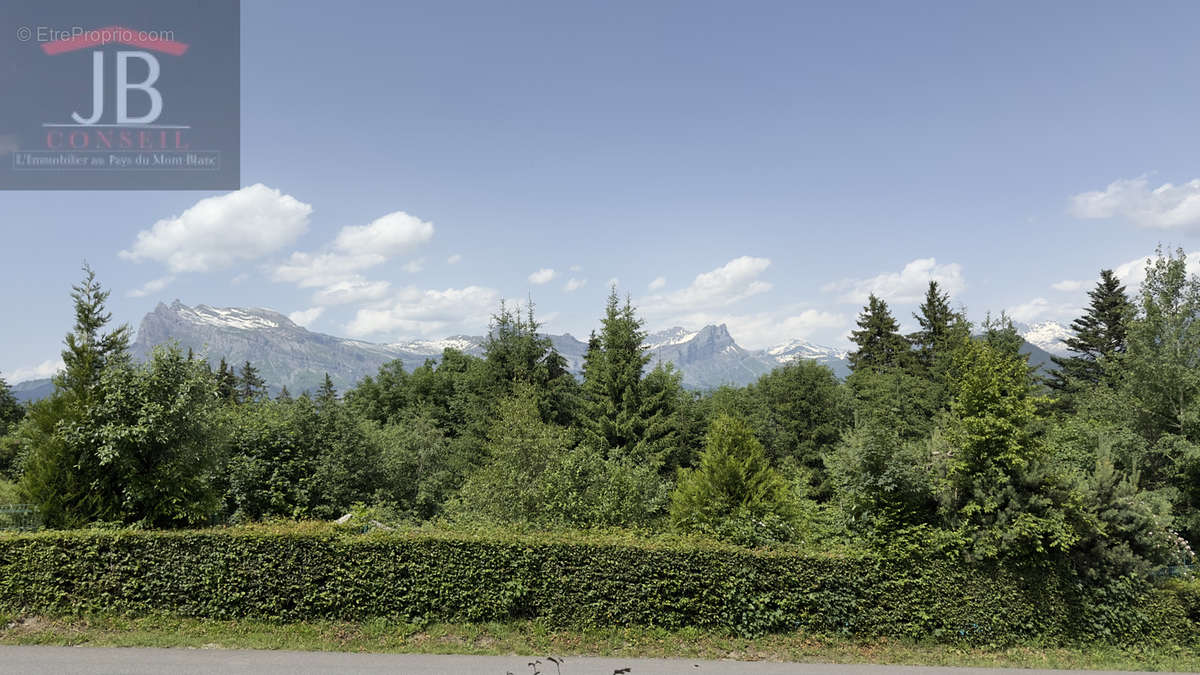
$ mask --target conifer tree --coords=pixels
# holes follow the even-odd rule
[[[258,399],[265,395],[265,382],[259,374],[257,369],[247,360],[241,370],[238,380],[238,393],[239,401],[243,403],[248,403]]]
[[[8,384],[2,376],[0,376],[0,436],[4,435],[10,426],[21,420],[24,416],[24,409],[14,396]]]
[[[671,499],[670,519],[673,527],[683,531],[703,531],[720,534],[731,521],[759,521],[772,516],[786,523],[791,521],[797,513],[790,486],[780,473],[772,467],[761,445],[745,422],[727,415],[720,415],[711,424],[697,468],[680,471],[678,486]]]
[[[585,360],[583,388],[587,403],[585,435],[592,444],[611,453],[645,455],[643,459],[660,451],[656,442],[669,432],[669,425],[662,424],[674,401],[673,397],[652,395],[649,386],[643,382],[643,371],[651,359],[644,348],[645,332],[629,297],[621,305],[614,286],[610,291],[600,334],[592,338]],[[665,371],[654,378],[655,388],[664,391],[675,390],[667,381],[679,382],[677,374]]]
[[[852,331],[851,339],[859,348],[849,354],[851,370],[857,372],[863,369],[877,371],[906,366],[910,353],[910,347],[906,338],[899,333],[899,326],[889,309],[885,301],[871,294],[866,305],[857,320],[858,330]]]
[[[324,381],[319,389],[315,400],[319,409],[324,407],[337,402],[337,391],[329,374],[325,372]]]
[[[237,401],[237,378],[232,368],[227,365],[226,360],[222,358],[216,373],[217,395],[220,400],[232,403]]]
[[[914,358],[918,367],[927,372],[934,368],[937,357],[943,353],[952,337],[955,323],[960,320],[959,314],[950,308],[949,294],[941,291],[937,281],[930,280],[923,303],[919,306],[919,313],[912,314],[919,324],[920,329],[907,337],[915,348]]]
[[[85,263],[83,267],[84,280],[73,288],[72,296],[75,310],[75,328],[65,339],[66,348],[62,353],[64,368],[55,380],[56,387],[84,405],[91,399],[104,368],[109,365],[128,360],[129,326],[123,325],[108,333],[101,332],[111,319],[111,313],[106,311],[105,304],[110,294],[96,280],[94,271]]]
[[[126,324],[109,332],[103,331],[112,318],[104,305],[109,295],[96,280],[94,271],[85,262],[83,282],[73,287],[75,326],[65,339],[66,348],[62,353],[64,368],[54,379],[56,392],[41,409],[45,414],[44,427],[47,432],[26,461],[20,489],[32,503],[37,504],[47,524],[58,527],[72,527],[95,521],[117,519],[121,507],[121,489],[119,476],[112,466],[112,451],[96,434],[105,421],[97,419],[97,412],[104,403],[105,394],[102,379],[105,371],[128,365],[129,328]]]
[[[278,395],[277,396],[277,400],[283,402],[289,402],[293,400],[293,399],[286,385],[283,385]]]
[[[1075,384],[1095,384],[1101,380],[1103,373],[1101,360],[1126,351],[1128,323],[1133,315],[1133,307],[1123,286],[1110,269],[1101,270],[1099,281],[1089,293],[1090,303],[1083,315],[1072,322],[1071,327],[1074,335],[1063,342],[1074,355],[1067,357],[1051,357],[1057,368],[1053,373],[1049,385],[1058,391],[1067,391]]]

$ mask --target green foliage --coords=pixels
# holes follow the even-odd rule
[[[1098,384],[1103,376],[1103,361],[1126,351],[1128,323],[1133,316],[1134,309],[1127,297],[1125,288],[1111,270],[1106,269],[1101,271],[1096,287],[1088,293],[1091,302],[1083,315],[1072,322],[1071,327],[1074,334],[1063,342],[1073,355],[1069,357],[1051,357],[1057,368],[1053,373],[1050,386],[1061,393],[1071,393],[1085,386]]]
[[[1072,517],[1078,510],[1078,496],[1071,493],[1069,481],[1053,471],[1053,465],[1045,461],[1042,444],[1030,433],[1038,411],[1026,360],[1000,342],[997,347],[983,341],[970,343],[960,352],[947,435],[951,450],[944,463],[946,485],[942,493],[946,519],[973,538],[974,555],[982,557],[1002,556],[1016,563],[1043,563],[1051,556],[1066,554],[1080,537]]]
[[[372,426],[356,418],[339,401],[322,407],[303,396],[290,402],[264,400],[251,404],[228,409],[224,412],[229,434],[229,457],[227,469],[227,510],[235,521],[275,516],[333,518],[340,516],[355,502],[372,500],[384,485],[381,439]]]
[[[809,360],[797,360],[767,373],[748,388],[751,412],[745,419],[751,424],[768,457],[777,464],[787,461],[794,462],[808,470],[811,480],[809,491],[820,496],[827,496],[829,487],[825,485],[823,457],[828,454],[849,425],[852,416],[849,396],[830,369]]]
[[[62,353],[65,368],[55,377],[56,392],[51,398],[31,408],[29,421],[16,431],[23,449],[21,492],[40,509],[47,525],[54,527],[72,527],[99,520],[120,520],[123,513],[121,476],[108,465],[113,454],[103,434],[103,425],[109,421],[99,411],[106,405],[105,372],[128,367],[128,325],[106,333],[102,331],[112,317],[104,307],[110,292],[102,290],[91,268],[84,264],[84,280],[73,288],[75,327],[65,338],[66,348]]]
[[[0,437],[5,434],[18,422],[25,416],[25,408],[18,402],[4,378],[0,376]],[[8,468],[0,462],[0,474]]]
[[[257,368],[248,361],[245,361],[237,378],[237,401],[241,403],[248,403],[259,400],[267,395],[266,385]]]
[[[585,406],[581,427],[586,443],[615,457],[625,457],[668,469],[668,458],[680,459],[677,415],[684,404],[681,375],[670,366],[659,366],[643,379],[644,370],[650,359],[644,347],[645,332],[630,299],[621,305],[614,286],[608,298],[600,335],[592,337],[585,357],[583,390]]]
[[[210,423],[216,393],[211,375],[202,362],[187,360],[175,346],[157,348],[147,364],[136,366],[122,364],[106,368],[99,383],[103,393],[80,422],[58,430],[67,445],[75,447],[97,446],[100,467],[112,477],[118,493],[104,496],[113,502],[110,519],[150,527],[176,527],[207,523],[220,511],[220,496],[214,489],[214,477],[223,447],[219,429]]]
[[[869,531],[886,532],[902,526],[934,522],[937,505],[934,492],[932,447],[939,446],[938,439],[923,441],[904,441],[896,427],[883,415],[860,421],[826,460],[840,505],[856,527]]]
[[[1128,579],[1095,589],[1083,589],[1051,572],[1022,577],[1002,568],[968,566],[945,557],[777,550],[758,552],[696,541],[671,542],[600,535],[539,534],[521,537],[496,533],[374,532],[295,525],[184,532],[88,531],[0,536],[0,611],[17,613],[84,614],[99,612],[136,616],[157,613],[218,619],[249,618],[279,621],[392,619],[421,624],[440,621],[482,622],[532,618],[566,628],[621,626],[716,629],[747,636],[778,632],[914,639],[969,645],[1010,645],[1034,640],[1138,645],[1194,643],[1197,628],[1189,617],[1196,594],[1172,589],[1157,590]]]
[[[659,514],[665,505],[665,488],[654,467],[619,456],[609,456],[589,445],[575,447],[568,429],[542,421],[537,406],[536,393],[526,386],[517,388],[513,395],[501,403],[486,445],[487,462],[468,478],[460,492],[457,518],[498,522],[587,527],[595,526],[644,524]]]
[[[858,348],[849,354],[850,367],[853,372],[864,370],[883,370],[907,366],[911,355],[911,348],[907,339],[899,333],[899,326],[885,301],[871,294],[857,321],[858,329],[851,332],[851,339]]]
[[[791,487],[785,479],[770,463],[750,428],[743,421],[727,416],[720,416],[712,422],[698,466],[680,471],[678,485],[671,498],[670,518],[672,527],[679,531],[703,532],[727,537],[745,530],[747,526],[769,529],[772,540],[785,541],[791,539],[798,509]]]

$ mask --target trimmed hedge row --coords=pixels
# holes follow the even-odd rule
[[[1043,642],[1192,643],[1196,632],[1186,601],[1176,592],[1128,583],[1087,591],[1053,574],[1030,578],[999,569],[973,568],[947,560],[891,560],[867,554],[829,554],[748,550],[683,542],[667,545],[646,542],[413,533],[356,533],[326,528],[301,527],[290,530],[246,528],[176,532],[71,531],[0,536],[0,611],[35,613],[116,613],[130,615],[164,612],[191,617],[295,620],[392,618],[410,621],[471,622],[539,618],[558,626],[576,628],[622,625],[716,628],[747,635],[798,630],[829,634],[901,637],[976,644],[1006,644],[1030,639]]]

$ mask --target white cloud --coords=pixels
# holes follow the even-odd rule
[[[298,325],[306,327],[316,320],[324,311],[325,307],[314,307],[305,310],[293,312],[288,315],[288,318]]]
[[[660,276],[653,280],[649,283],[648,288],[651,291],[655,291],[660,290],[666,286],[667,282],[666,277]]]
[[[387,259],[382,256],[374,254],[347,255],[339,253],[313,253],[294,252],[285,263],[276,266],[272,273],[272,280],[295,283],[303,288],[326,286],[357,277],[358,271],[381,264]]]
[[[1200,226],[1200,179],[1194,179],[1179,186],[1169,183],[1151,189],[1145,177],[1131,179],[1119,179],[1110,184],[1104,190],[1085,192],[1072,196],[1069,210],[1071,214],[1082,219],[1106,219],[1116,217],[1123,217],[1142,227],[1160,229],[1194,229]]]
[[[157,278],[147,282],[140,287],[132,290],[126,294],[130,297],[143,297],[162,290],[174,280],[174,275]]]
[[[1065,323],[1070,321],[1079,315],[1081,310],[1078,302],[1053,303],[1042,297],[1037,297],[1027,302],[1007,308],[1006,313],[1016,322],[1028,323],[1039,320],[1052,320]]]
[[[870,295],[874,294],[890,303],[916,303],[923,298],[930,280],[937,281],[942,291],[953,295],[962,292],[966,287],[962,266],[957,263],[938,265],[935,258],[922,258],[908,262],[899,273],[887,273],[864,279],[844,279],[821,286],[823,291],[839,293],[838,299],[845,303],[864,304]]]
[[[231,285],[238,285],[248,280],[251,276],[247,273],[240,273],[234,277],[230,281]]]
[[[771,289],[773,285],[758,278],[771,264],[769,259],[745,256],[734,259],[719,268],[698,275],[688,287],[673,293],[649,296],[643,304],[643,311],[649,316],[677,315],[727,306]]]
[[[457,253],[450,255],[447,259],[447,263],[453,265],[458,263],[462,260],[463,256]]]
[[[177,216],[157,221],[150,229],[139,232],[132,247],[119,253],[120,257],[136,262],[151,260],[165,264],[172,273],[201,272],[227,267],[239,261],[256,259],[273,252],[293,241],[307,229],[312,207],[274,189],[258,184],[222,195],[203,199]]]
[[[392,285],[386,281],[370,281],[357,275],[348,279],[334,282],[322,288],[314,293],[312,300],[315,304],[324,306],[348,304],[381,300],[386,297]]]
[[[431,240],[434,234],[434,226],[402,211],[397,211],[385,215],[364,226],[348,226],[341,229],[334,242],[335,248],[349,255],[377,255],[389,257],[403,253]]]
[[[1066,292],[1073,292],[1081,290],[1086,287],[1089,282],[1085,280],[1063,280],[1050,285],[1054,290]]]
[[[402,266],[405,271],[411,274],[416,274],[420,272],[424,269],[424,259],[416,259],[409,262]]]
[[[528,279],[530,283],[537,285],[545,284],[553,280],[556,276],[556,272],[551,268],[543,268],[529,275]]]
[[[563,290],[566,292],[573,292],[585,286],[588,280],[584,279],[570,278],[565,285]]]
[[[60,358],[54,360],[46,360],[39,364],[33,366],[22,368],[18,368],[3,374],[6,380],[10,384],[15,384],[30,380],[50,378],[65,366]]]
[[[426,290],[410,286],[399,290],[387,300],[374,306],[360,308],[345,329],[351,336],[362,337],[382,335],[393,338],[417,336],[443,336],[447,334],[477,331],[485,325],[499,300],[498,292],[489,288],[470,286],[458,289]]]

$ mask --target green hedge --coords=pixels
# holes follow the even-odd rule
[[[747,635],[798,630],[829,634],[900,637],[980,644],[1099,641],[1118,644],[1192,643],[1194,608],[1179,590],[1154,589],[1130,582],[1088,592],[1051,573],[1026,578],[1003,570],[972,568],[946,559],[892,560],[868,554],[755,551],[691,542],[668,543],[598,537],[477,536],[420,532],[360,534],[326,527],[257,528],[172,532],[71,531],[0,535],[0,611],[24,613],[172,614],[223,619],[243,617],[282,620],[395,618],[410,621],[476,622],[539,617],[552,625],[575,628],[621,625],[717,628]]]

